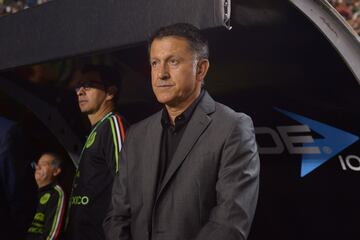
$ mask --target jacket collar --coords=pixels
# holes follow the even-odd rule
[[[162,111],[158,112],[154,117],[149,126],[148,134],[148,138],[151,138],[151,143],[145,146],[143,151],[150,153],[148,154],[149,158],[144,160],[143,164],[143,186],[147,186],[143,190],[144,203],[147,210],[147,214],[150,219],[151,216],[152,208],[163,192],[165,187],[171,180],[174,175],[181,166],[182,163],[186,158],[202,134],[212,121],[211,114],[215,112],[215,102],[205,90],[204,95],[200,101],[186,127],[184,134],[174,155],[170,165],[169,165],[163,180],[160,186],[160,190],[156,191],[157,178],[160,155],[161,136],[163,128],[162,129],[161,121]]]

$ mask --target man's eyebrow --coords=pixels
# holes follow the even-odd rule
[[[94,80],[85,80],[81,82],[79,83],[102,83],[102,81]]]
[[[178,59],[182,59],[184,58],[178,55],[174,54],[172,55],[170,55],[165,58],[165,60],[168,60],[173,58]]]

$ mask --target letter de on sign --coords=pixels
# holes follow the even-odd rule
[[[278,130],[290,154],[317,154],[321,153],[319,147],[315,146],[296,146],[293,144],[311,143],[315,142],[311,135],[303,135],[289,136],[289,133],[310,133],[311,131],[307,125],[297,125],[295,126],[281,126],[277,127]]]
[[[262,154],[281,154],[284,150],[284,146],[279,136],[276,132],[276,131],[268,127],[256,127],[255,130],[256,135],[265,134],[270,136],[273,141],[274,145],[275,146],[267,147],[263,147],[259,145],[259,143],[258,141],[259,153]]]

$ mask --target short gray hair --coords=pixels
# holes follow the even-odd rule
[[[209,59],[209,51],[208,42],[206,38],[202,35],[200,29],[190,24],[186,23],[177,23],[168,26],[162,27],[152,34],[151,38],[150,36],[148,47],[150,51],[151,45],[155,39],[159,39],[172,36],[184,38],[187,42],[190,48],[193,53],[197,57],[201,59]]]
[[[45,152],[41,155],[49,155],[53,157],[51,165],[54,168],[58,168],[62,169],[63,161],[63,157],[59,154],[52,152]]]

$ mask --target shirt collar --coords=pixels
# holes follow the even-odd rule
[[[173,127],[175,131],[176,131],[182,128],[190,119],[195,109],[200,101],[203,97],[205,93],[205,91],[206,90],[202,89],[199,96],[198,97],[186,110],[175,118],[175,126],[172,126],[169,116],[169,115],[165,107],[163,108],[161,122],[163,128]]]
[[[39,190],[37,191],[42,192],[52,188],[55,184],[56,186],[56,183],[58,182],[54,181],[52,182],[47,185],[37,189]]]

